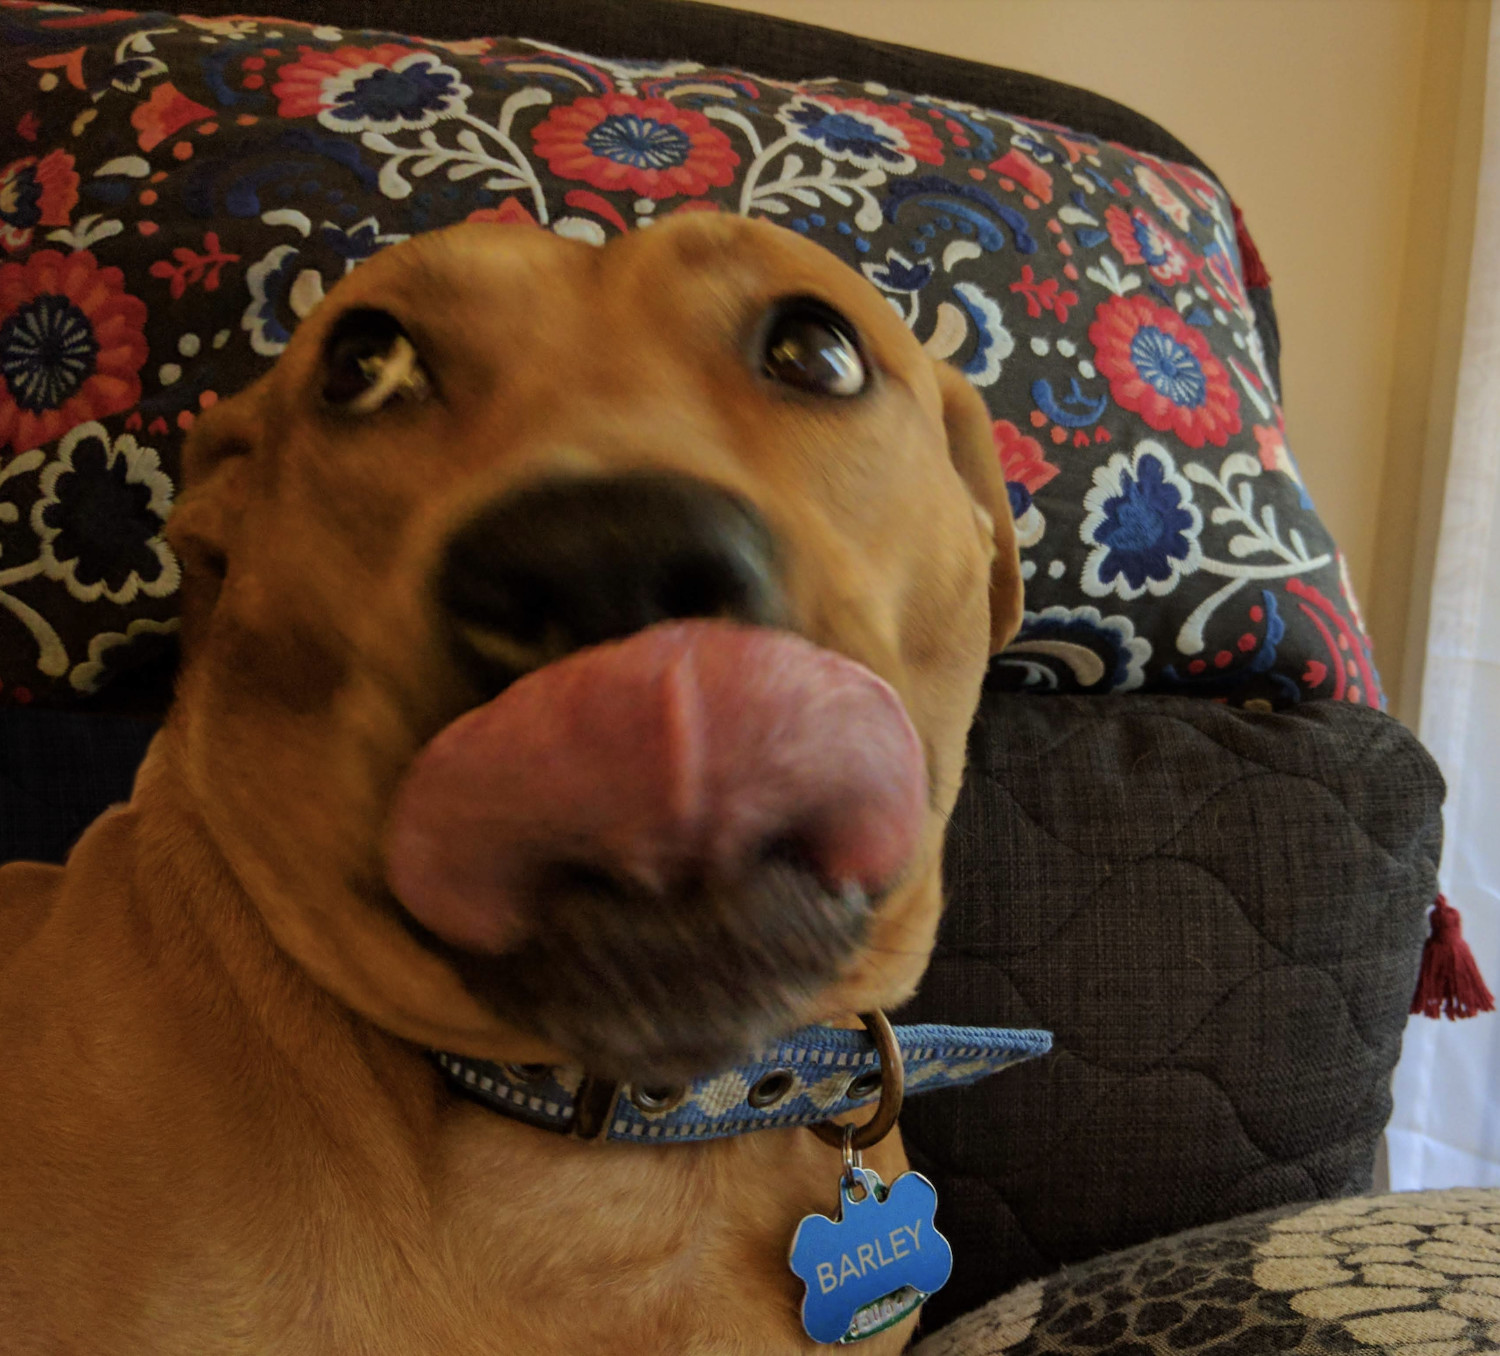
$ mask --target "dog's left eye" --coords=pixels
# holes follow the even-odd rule
[[[401,323],[388,313],[374,309],[354,309],[343,314],[335,322],[326,341],[323,399],[353,414],[372,414],[394,400],[422,400],[431,393],[430,379]]]
[[[848,398],[861,392],[867,383],[866,369],[852,325],[828,307],[809,299],[795,299],[782,303],[773,315],[764,342],[762,361],[764,373],[775,381],[815,394]]]

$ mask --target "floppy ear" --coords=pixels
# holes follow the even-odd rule
[[[241,394],[213,406],[196,420],[183,448],[180,490],[165,532],[184,567],[180,596],[183,653],[190,655],[217,598],[225,573],[230,543],[243,506],[251,468],[247,454],[255,447],[260,423],[260,386],[259,382]]]
[[[996,452],[989,414],[980,396],[958,370],[940,362],[936,364],[943,404],[944,424],[952,462],[993,532],[995,549],[990,585],[991,653],[998,653],[1018,632],[1024,605],[1019,556],[1009,496]]]

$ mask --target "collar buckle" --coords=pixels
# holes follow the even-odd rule
[[[572,1129],[573,1137],[586,1140],[599,1139],[609,1126],[622,1088],[618,1081],[586,1075],[577,1090]]]

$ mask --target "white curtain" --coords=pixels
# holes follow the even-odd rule
[[[1492,10],[1478,204],[1454,430],[1431,605],[1419,735],[1438,760],[1448,784],[1441,888],[1463,917],[1464,934],[1491,989],[1500,992],[1500,11]],[[1500,1185],[1500,1012],[1455,1022],[1411,1018],[1395,1080],[1395,1112],[1387,1134],[1392,1189],[1407,1190],[1456,1185]]]

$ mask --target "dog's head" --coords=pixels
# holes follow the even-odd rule
[[[332,289],[263,380],[201,417],[185,451],[184,490],[168,530],[184,561],[184,667],[168,738],[210,832],[282,945],[328,990],[386,1029],[416,1042],[506,1062],[575,1062],[617,1077],[676,1077],[713,1068],[791,1027],[899,1002],[920,978],[937,924],[942,833],[960,784],[965,740],[986,659],[1018,626],[1021,596],[1013,527],[983,405],[959,374],[930,359],[877,291],[818,247],[766,224],[694,214],[595,248],[517,227],[463,226],[386,250]],[[825,690],[841,694],[823,716],[808,715]]]

